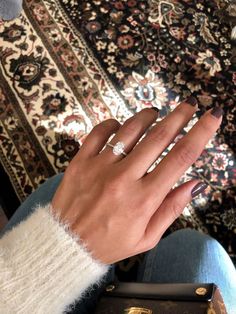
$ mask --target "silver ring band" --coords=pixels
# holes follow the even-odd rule
[[[122,154],[123,156],[127,156],[127,155],[124,151],[124,147],[125,147],[124,143],[120,141],[121,142],[118,142],[114,145],[110,143],[107,143],[106,145],[112,148],[113,148],[113,154],[117,156]]]

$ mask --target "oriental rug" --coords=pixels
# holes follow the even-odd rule
[[[179,102],[190,95],[194,95],[199,101],[199,110],[192,120],[175,141],[179,140],[193,125],[207,109],[217,106],[223,107],[224,117],[221,128],[209,143],[199,159],[183,177],[179,183],[194,178],[199,178],[209,184],[209,188],[188,206],[181,217],[171,226],[170,231],[188,227],[208,233],[220,241],[234,259],[236,251],[236,223],[235,190],[236,175],[235,162],[236,63],[236,48],[230,39],[231,23],[222,13],[220,7],[221,1],[159,0],[142,1],[132,0],[90,0],[84,1],[70,0],[24,0],[24,9],[20,17],[10,22],[0,21],[0,152],[1,162],[8,174],[21,202],[34,190],[49,177],[65,170],[69,162],[79,149],[89,131],[101,121],[113,117],[122,122],[143,108],[154,106],[160,108],[160,119],[164,117],[177,106]]]

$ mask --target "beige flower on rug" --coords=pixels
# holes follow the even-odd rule
[[[156,23],[160,25],[160,27],[164,27],[165,24],[170,25],[172,24],[174,19],[180,18],[183,14],[183,11],[180,3],[170,0],[150,0],[150,14],[148,20],[152,23]]]
[[[131,107],[133,108],[137,107],[137,109],[141,109],[146,106],[150,107],[151,106],[157,106],[160,110],[167,100],[167,93],[163,83],[162,79],[155,75],[156,74],[149,69],[145,76],[143,76],[135,72],[131,73],[133,74],[127,78],[124,85],[125,89],[120,92],[128,101]]]
[[[225,171],[227,166],[228,166],[228,160],[225,154],[221,153],[217,153],[219,154],[216,154],[212,162],[212,164],[214,168],[215,169],[220,171],[221,170]]]
[[[213,56],[212,51],[211,51],[207,49],[206,52],[201,53],[201,52],[198,53],[198,57],[199,56],[196,61],[197,64],[204,64],[205,68],[205,69],[209,70],[209,72],[210,76],[214,76],[216,72],[220,72],[222,69],[220,64],[219,59]]]
[[[74,6],[78,3],[77,2],[76,0],[63,0],[64,5],[65,4],[68,4],[69,2],[70,6],[74,7],[72,6]]]

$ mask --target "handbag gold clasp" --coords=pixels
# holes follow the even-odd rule
[[[137,307],[131,307],[126,309],[125,308],[124,314],[153,314],[153,311],[149,309]]]

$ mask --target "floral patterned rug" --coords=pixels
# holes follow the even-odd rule
[[[107,118],[114,117],[122,122],[142,108],[156,106],[160,109],[160,118],[164,117],[182,100],[191,94],[198,98],[199,110],[182,134],[178,136],[177,141],[195,123],[201,114],[211,107],[220,106],[224,109],[224,119],[221,128],[205,149],[199,159],[180,181],[187,181],[192,177],[201,179],[208,183],[209,187],[204,194],[192,202],[169,231],[187,227],[194,228],[210,234],[219,240],[227,250],[233,259],[236,255],[236,220],[235,191],[236,173],[234,152],[235,146],[236,78],[236,48],[230,40],[231,22],[225,17],[220,8],[221,0],[209,1],[171,0],[152,0],[148,1],[126,0],[117,1],[111,0],[24,0],[24,13],[17,19],[10,22],[0,22],[0,154],[1,162],[8,173],[17,194],[21,201],[49,177],[64,170],[83,142],[84,138],[94,125]]]

